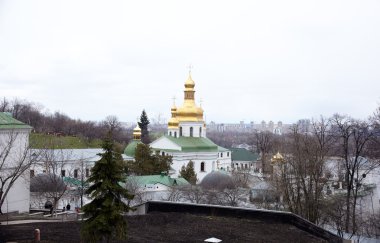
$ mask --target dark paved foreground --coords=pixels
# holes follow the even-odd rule
[[[232,242],[327,242],[322,239],[320,239],[291,225],[284,223],[247,219],[230,218],[203,216],[179,213],[152,213],[147,215],[133,216],[127,217],[129,238],[126,242],[204,242],[204,240],[211,237],[215,237],[223,240],[223,243]],[[32,242],[34,229],[39,228],[41,231],[41,242],[80,242],[80,222],[41,222],[16,225],[0,225],[0,242],[14,241],[19,242]]]

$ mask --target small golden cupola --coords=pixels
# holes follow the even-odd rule
[[[203,121],[203,108],[199,107],[196,105],[194,96],[195,92],[194,87],[195,87],[195,83],[192,79],[190,72],[188,78],[185,83],[184,98],[184,102],[182,106],[177,109],[177,116],[176,116],[180,123],[181,122],[198,122]]]
[[[139,124],[137,124],[133,131],[133,139],[136,140],[141,140],[141,130],[139,126],[137,125]]]
[[[278,152],[276,152],[278,153],[274,155],[271,159],[271,163],[274,164],[281,163],[285,161],[283,156]]]
[[[178,128],[179,122],[177,118],[177,109],[174,103],[173,106],[171,109],[171,115],[172,115],[168,122],[168,128],[174,128],[172,129]]]

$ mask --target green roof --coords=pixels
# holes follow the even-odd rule
[[[218,146],[218,151],[221,152],[225,152],[230,151],[230,150],[220,146]]]
[[[17,120],[11,116],[11,114],[4,112],[0,112],[0,129],[32,129],[32,127],[22,122]]]
[[[232,154],[232,161],[255,161],[257,160],[259,156],[257,153],[253,153],[243,148],[231,148]]]
[[[78,187],[82,186],[82,181],[71,177],[63,177],[63,180],[64,182],[74,186],[78,186]],[[84,188],[85,187],[89,186],[88,185],[88,184],[85,180],[83,183]]]
[[[131,176],[127,178],[127,181],[132,180],[136,181],[138,185],[143,186],[149,184],[158,184],[156,183],[162,184],[168,186],[180,186],[189,185],[189,183],[186,179],[182,178],[171,178],[170,176],[164,175],[147,175],[145,176]]]
[[[128,144],[124,151],[124,155],[125,154],[130,157],[134,157],[135,155],[135,151],[138,144],[142,142],[139,140],[134,140]]]
[[[165,135],[165,137],[179,146],[180,146],[182,151],[187,152],[217,152],[218,150],[218,146],[209,139],[207,138],[201,137],[183,137],[183,136],[175,138],[175,137]]]

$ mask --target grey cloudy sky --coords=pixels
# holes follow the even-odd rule
[[[177,105],[183,100],[183,85],[188,73],[186,66],[190,63],[194,66],[192,76],[196,83],[196,100],[202,99],[207,121],[227,122],[271,120],[289,122],[321,115],[329,116],[336,112],[352,115],[357,118],[365,118],[373,112],[380,102],[380,1],[374,0],[352,1],[308,0],[292,1],[196,1],[106,1],[0,0],[0,97],[19,98],[39,103],[52,112],[58,110],[72,117],[87,120],[102,120],[108,115],[117,115],[121,121],[134,121],[144,107],[152,119],[160,114],[168,119],[173,96],[177,96]]]

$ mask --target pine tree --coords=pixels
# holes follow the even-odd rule
[[[141,130],[141,141],[145,144],[149,144],[150,142],[148,127],[148,126],[150,123],[150,122],[146,113],[144,109],[140,117],[140,122],[138,122],[138,124]]]
[[[156,175],[162,172],[168,172],[172,163],[172,156],[159,154],[158,152],[154,153],[149,145],[141,144],[141,143],[137,145],[135,152],[135,160],[129,162],[128,168],[130,172],[134,173],[138,175]]]
[[[121,154],[114,151],[114,144],[111,133],[109,132],[103,142],[102,149],[103,147],[104,152],[99,154],[100,159],[91,170],[91,175],[87,181],[92,185],[86,190],[86,194],[90,196],[93,200],[83,208],[86,217],[90,217],[83,223],[81,231],[83,239],[87,242],[97,242],[101,240],[109,242],[110,238],[121,239],[126,239],[126,222],[121,214],[121,213],[129,211],[131,208],[122,201],[122,198],[133,199],[133,195],[130,195],[126,189],[118,183],[126,181],[125,166]]]
[[[180,176],[185,179],[190,183],[193,185],[195,185],[197,181],[197,176],[194,169],[194,162],[190,160],[186,167],[183,165],[180,171]]]

